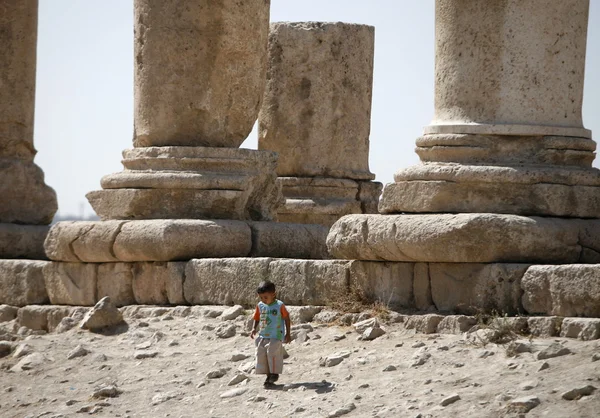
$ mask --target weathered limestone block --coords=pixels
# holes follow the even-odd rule
[[[398,171],[395,175],[395,183],[389,184],[385,188],[380,205],[380,213],[503,213],[530,216],[546,216],[596,218],[600,217],[600,170],[562,167],[538,167],[528,166],[512,167],[427,163]]]
[[[212,257],[243,257],[250,253],[252,243],[250,229],[246,223],[237,221],[164,220],[140,221],[125,223],[117,236],[113,247],[115,256],[121,261],[164,261],[187,260],[197,257],[207,258]]]
[[[139,147],[177,145],[190,146],[238,147],[250,133],[258,114],[266,78],[266,52],[268,33],[270,1],[258,0],[187,1],[175,0],[135,0],[135,125],[134,146]]]
[[[26,225],[6,223],[0,223],[0,259],[19,259],[23,258],[30,259],[43,260],[47,259],[44,249],[44,241],[49,231],[50,227],[46,225]]]
[[[57,209],[56,193],[45,184],[42,170],[32,162],[36,153],[33,142],[36,72],[36,57],[38,6],[37,0],[16,1],[10,0],[2,3],[2,29],[0,33],[0,104],[0,180],[0,223],[11,223],[45,225],[50,223]]]
[[[43,304],[48,302],[48,295],[44,281],[43,268],[49,264],[47,261],[27,260],[0,260],[0,304],[5,304],[15,306],[23,306],[33,304]]]
[[[413,280],[415,263],[372,262],[366,261],[351,261],[349,266],[350,270],[350,289],[359,291],[365,295],[370,300],[378,302],[385,306],[392,308],[414,308]]]
[[[519,135],[554,135],[589,138],[591,133],[583,128],[581,111],[582,107],[589,1],[573,0],[550,2],[543,0],[488,2],[464,0],[437,0],[436,5],[436,48],[435,115],[431,125],[425,129],[425,133],[490,134]]]
[[[97,300],[97,282],[98,264],[76,263],[49,262],[43,267],[43,273],[47,291],[51,303],[55,305],[93,306]]]
[[[327,250],[326,240],[329,229],[321,225],[312,225],[308,224],[302,225],[277,222],[250,222],[249,225],[252,232],[252,249],[249,255],[253,257],[291,258],[296,259],[326,259],[330,258]]]
[[[0,129],[0,180],[0,197],[0,223],[11,223],[41,225],[46,225],[51,222],[58,208],[55,191],[44,183],[44,172],[31,161],[11,159],[2,156],[2,151],[4,138],[2,138]]]
[[[527,318],[527,327],[530,334],[535,336],[546,337],[554,337],[559,335],[563,318],[555,316],[549,317],[531,317]]]
[[[415,331],[420,333],[431,334],[437,332],[438,326],[445,317],[441,315],[433,314],[429,314],[425,315],[415,315],[407,317],[405,324],[406,329],[415,329]]]
[[[270,24],[267,82],[263,105],[259,117],[259,148],[278,152],[281,158],[276,172],[281,176],[346,178],[360,180],[370,180],[374,178],[368,167],[369,139],[373,73],[374,30],[371,26],[341,23],[302,22],[298,23],[283,22]]]
[[[141,220],[143,221],[59,222],[52,227],[45,244],[47,253],[52,260],[58,261],[77,262],[157,261],[188,260],[194,258],[238,256],[246,256],[250,253],[252,244],[251,231],[246,223],[238,221],[168,220]],[[112,297],[116,304],[118,299]]]
[[[279,221],[292,223],[313,224],[319,224],[329,227],[340,217],[348,214],[369,213],[377,213],[377,206],[382,187],[381,183],[346,179],[311,177],[278,177],[278,181],[281,185],[283,195],[286,199],[285,204],[278,209]]]
[[[64,306],[48,305],[44,306],[36,305],[29,305],[19,309],[17,319],[19,326],[23,326],[32,330],[42,330],[48,332],[54,332],[63,318],[83,315],[87,308]]]
[[[183,294],[183,286],[185,270],[185,263],[157,263],[135,263],[132,265],[133,283],[133,293],[135,300],[138,304],[158,305],[175,304],[186,304]]]
[[[212,259],[192,260],[187,263],[184,287],[184,294],[187,301],[192,304],[239,304],[251,306],[257,302],[256,287],[262,280],[270,280],[277,284],[278,294],[289,305],[325,305],[334,298],[343,295],[348,290],[348,262],[331,260],[278,260],[267,258]]]
[[[437,332],[444,334],[458,334],[469,331],[472,327],[476,325],[477,321],[474,317],[467,316],[461,315],[448,315],[443,318],[438,325]]]
[[[269,265],[272,259],[266,258],[223,258],[221,259],[204,259],[192,260],[187,263],[185,272],[184,295],[187,302],[191,304],[216,304],[229,305],[238,304],[250,306],[257,302],[256,289],[260,282],[268,279]]]
[[[116,306],[124,306],[137,303],[134,296],[133,283],[133,265],[129,263],[103,263],[97,265],[97,287],[96,298],[99,300],[108,295]]]
[[[584,340],[595,340],[600,338],[600,319],[596,318],[564,318],[561,325],[561,330],[560,337],[577,338]]]
[[[348,293],[349,285],[349,263],[345,261],[333,260],[288,260],[273,260],[269,265],[269,279],[278,285],[278,293],[284,301],[292,305],[326,305]]]
[[[218,148],[190,147],[149,147],[123,151],[125,171],[106,176],[100,181],[104,190],[87,193],[87,197],[94,209],[103,220],[112,219],[226,219],[268,221],[276,219],[277,207],[283,203],[280,187],[276,182],[275,168],[277,163],[277,154],[267,151]]]
[[[432,298],[431,285],[431,281],[428,263],[415,263],[414,268],[413,291],[415,302],[415,308],[423,311],[433,309],[435,309]]]
[[[579,236],[583,230],[597,230],[600,224],[593,220],[576,220],[492,214],[434,214],[428,215],[349,215],[342,218],[332,226],[327,241],[329,251],[335,258],[381,261],[476,263],[504,262],[509,263],[534,263],[544,262],[561,263],[594,262],[587,253],[582,251],[582,240]],[[597,254],[600,248],[588,248],[589,254]]]
[[[1,304],[3,305],[0,305],[0,323],[3,322],[7,322],[11,321],[17,317],[18,307],[5,304]]]
[[[522,291],[520,284],[522,278],[529,265],[525,264],[485,264],[467,263],[451,264],[429,263],[429,275],[431,282],[431,290],[433,303],[439,311],[454,312],[470,315],[482,312],[493,312],[512,315],[522,313],[521,298]]]
[[[538,314],[566,316],[600,317],[600,268],[597,264],[591,265],[581,265],[573,264],[558,266],[532,266],[528,269],[521,282],[523,293],[522,301],[525,309],[529,314]]]
[[[55,261],[76,262],[115,262],[120,260],[114,254],[113,246],[116,237],[126,221],[106,221],[102,222],[90,221],[62,221],[53,225],[50,230],[44,244],[45,251],[49,258]]]
[[[436,135],[425,135],[417,138],[416,143],[417,147],[415,151],[423,162],[436,162],[483,165],[487,163],[491,166],[500,164],[511,165],[527,164],[583,167],[590,168],[595,157],[596,142],[587,138],[552,136],[486,135],[462,134],[440,134]]]

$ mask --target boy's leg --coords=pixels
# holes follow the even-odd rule
[[[266,352],[268,359],[268,366],[271,374],[278,375],[282,373],[283,367],[283,348],[282,341],[275,339],[269,339],[268,344],[266,348]]]
[[[265,339],[257,336],[255,343],[256,347],[256,357],[255,374],[268,374],[270,373],[267,348],[268,347],[269,339]]]

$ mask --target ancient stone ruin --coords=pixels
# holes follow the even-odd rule
[[[33,114],[37,1],[8,0],[11,31],[0,31],[2,53],[0,117],[0,182],[3,193],[0,216],[0,303],[16,306],[49,303],[56,305],[91,306],[107,295],[118,306],[138,304],[254,304],[256,283],[267,278],[278,283],[280,297],[290,305],[326,305],[356,292],[397,310],[470,314],[478,312],[537,315],[600,317],[600,174],[592,165],[596,145],[582,123],[581,115],[589,2],[580,0],[509,2],[436,0],[436,90],[434,119],[417,142],[420,165],[399,170],[384,190],[376,212],[381,188],[368,166],[373,64],[374,30],[371,26],[340,23],[273,23],[269,29],[269,1],[135,1],[135,103],[133,148],[123,151],[123,171],[101,178],[102,189],[87,195],[101,222],[60,222],[47,231],[57,205],[54,193],[44,184],[42,171],[33,163]],[[593,319],[568,335],[600,338],[600,321]],[[259,118],[259,150],[239,149]],[[427,327],[434,330],[444,317],[435,315]]]

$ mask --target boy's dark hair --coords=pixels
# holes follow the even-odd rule
[[[267,293],[274,293],[276,290],[275,284],[270,281],[264,281],[260,282],[257,288],[257,292],[258,294]]]

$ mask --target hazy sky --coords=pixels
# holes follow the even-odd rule
[[[133,122],[133,0],[39,0],[39,16],[35,142],[38,152],[35,162],[46,172],[46,183],[57,191],[60,214],[83,214],[87,216],[93,213],[85,198],[86,192],[100,189],[100,180],[103,175],[121,171],[121,151],[132,146]],[[374,25],[376,30],[375,66],[371,133],[370,168],[382,183],[392,182],[393,171],[419,162],[414,150],[414,141],[433,117],[434,21],[434,0],[271,0],[271,21],[339,21]],[[595,132],[600,132],[600,0],[592,0],[589,28],[584,106],[584,125]],[[254,131],[242,146],[255,149],[258,140]]]

